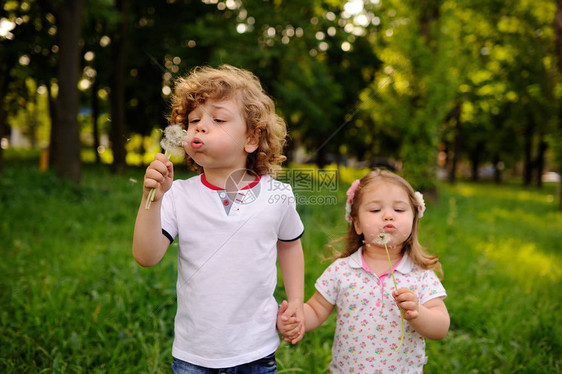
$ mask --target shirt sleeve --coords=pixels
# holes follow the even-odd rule
[[[337,297],[340,290],[340,283],[338,279],[338,270],[341,265],[338,265],[338,260],[329,266],[317,280],[315,284],[316,289],[331,305],[336,305],[337,301]]]
[[[281,199],[277,202],[283,204],[285,210],[279,226],[278,235],[278,239],[282,241],[293,241],[298,239],[304,234],[304,226],[297,211],[295,197],[289,185],[286,185],[287,191],[284,191],[285,198]]]
[[[172,187],[167,193],[165,193],[162,199],[161,210],[161,219],[162,233],[172,242],[176,238],[178,234],[177,221],[177,217],[175,213],[174,196],[174,184]]]
[[[418,297],[421,305],[432,299],[439,297],[445,298],[447,295],[445,290],[442,284],[437,276],[433,270],[428,270],[424,272],[421,284]]]

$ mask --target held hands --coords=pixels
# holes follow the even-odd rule
[[[173,181],[173,164],[163,153],[157,153],[155,158],[148,167],[145,174],[143,188],[148,200],[150,199],[151,191],[155,189],[153,201],[157,201],[161,199],[165,192],[170,189]]]
[[[304,336],[305,331],[304,320],[304,313],[302,303],[300,308],[294,305],[295,304],[290,305],[284,300],[280,306],[277,317],[277,327],[282,336],[283,340],[292,344],[298,343]]]
[[[408,288],[404,287],[396,290],[392,293],[395,300],[397,304],[403,312],[404,319],[409,320],[416,319],[419,315],[419,301],[417,295],[412,291]]]

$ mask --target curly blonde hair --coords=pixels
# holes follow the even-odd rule
[[[393,184],[404,189],[408,195],[410,204],[414,214],[411,236],[404,242],[402,253],[407,253],[417,265],[424,269],[433,270],[443,279],[443,271],[438,256],[430,255],[422,245],[418,242],[418,234],[419,212],[418,207],[419,203],[415,197],[415,191],[405,179],[387,170],[375,169],[361,179],[354,196],[350,214],[353,219],[357,219],[358,214],[358,210],[362,202],[364,192],[366,187],[376,183],[384,182]],[[356,232],[354,224],[350,224],[347,232],[345,250],[338,256],[341,258],[347,257],[356,251],[363,245],[364,237]]]
[[[177,79],[174,93],[171,100],[172,110],[168,119],[171,124],[181,124],[185,130],[188,125],[188,115],[199,105],[210,99],[220,101],[236,98],[241,106],[241,111],[246,122],[248,134],[256,136],[259,140],[257,149],[248,155],[246,167],[259,175],[274,174],[279,170],[281,163],[287,159],[282,153],[286,140],[287,133],[285,121],[275,113],[275,106],[273,101],[264,91],[258,78],[251,72],[228,65],[223,65],[217,68],[207,67],[196,67],[187,76]],[[201,172],[202,168],[186,155],[186,162],[192,169]]]

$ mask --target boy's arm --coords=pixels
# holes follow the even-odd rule
[[[279,263],[283,279],[286,294],[288,301],[288,307],[283,316],[289,317],[295,314],[298,321],[302,323],[304,316],[303,308],[304,298],[304,257],[300,239],[288,242],[278,240],[277,246]],[[304,324],[302,327],[302,334],[304,334]]]
[[[304,305],[304,323],[306,332],[315,329],[324,323],[329,316],[335,306],[331,304],[319,293],[317,291]],[[283,315],[287,309],[287,302],[283,301],[278,312],[277,319],[277,327],[282,336],[284,341],[295,344],[302,339],[303,335],[301,325],[301,323],[297,321],[295,317],[284,317]]]
[[[160,210],[163,194],[172,187],[173,175],[173,165],[164,154],[157,154],[154,161],[148,167],[144,177],[143,188],[143,194],[137,215],[134,229],[133,240],[133,255],[136,261],[142,266],[154,266],[161,260],[170,244],[169,238],[162,234]],[[149,209],[145,208],[149,193],[152,189],[156,189],[155,198]]]
[[[146,196],[143,196],[137,215],[134,229],[133,240],[133,255],[135,259],[141,266],[147,267],[157,265],[163,257],[170,243],[169,239],[162,233],[160,215],[161,200],[152,203],[150,210],[145,209]]]

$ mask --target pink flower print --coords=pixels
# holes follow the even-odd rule
[[[394,320],[392,321],[391,321],[390,325],[392,326],[390,327],[396,328],[398,326],[398,322]]]
[[[349,285],[349,289],[353,289],[352,290],[356,288],[357,285],[354,283],[352,283]]]
[[[349,313],[344,313],[342,316],[342,317],[347,319],[348,318],[352,315]]]
[[[376,327],[376,331],[381,332],[384,330],[384,326],[382,324],[378,324]]]
[[[359,364],[358,367],[359,370],[364,370],[365,368],[366,367],[362,364]]]
[[[374,356],[370,356],[366,358],[366,361],[369,362],[374,362],[375,359]]]
[[[353,354],[355,351],[355,347],[353,346],[349,348],[348,352],[351,354]]]
[[[372,341],[374,340],[376,336],[373,334],[369,334],[367,337],[368,339]]]
[[[352,304],[349,306],[349,310],[353,311],[354,310],[357,308],[356,304]]]
[[[364,327],[368,325],[368,321],[367,320],[363,320],[362,322],[361,320],[361,326]]]
[[[352,333],[355,331],[355,327],[354,325],[350,325],[348,329],[349,332]]]
[[[349,335],[347,334],[343,334],[342,337],[344,340],[348,340],[349,339]]]
[[[365,349],[367,345],[366,342],[365,343],[364,341],[360,343],[360,347],[363,349]]]
[[[396,366],[394,365],[392,365],[388,367],[389,371],[394,372],[397,370]]]
[[[380,355],[384,352],[384,349],[381,347],[379,347],[375,349],[375,354]]]
[[[369,300],[367,298],[363,298],[361,301],[362,305],[365,306],[369,304]]]

